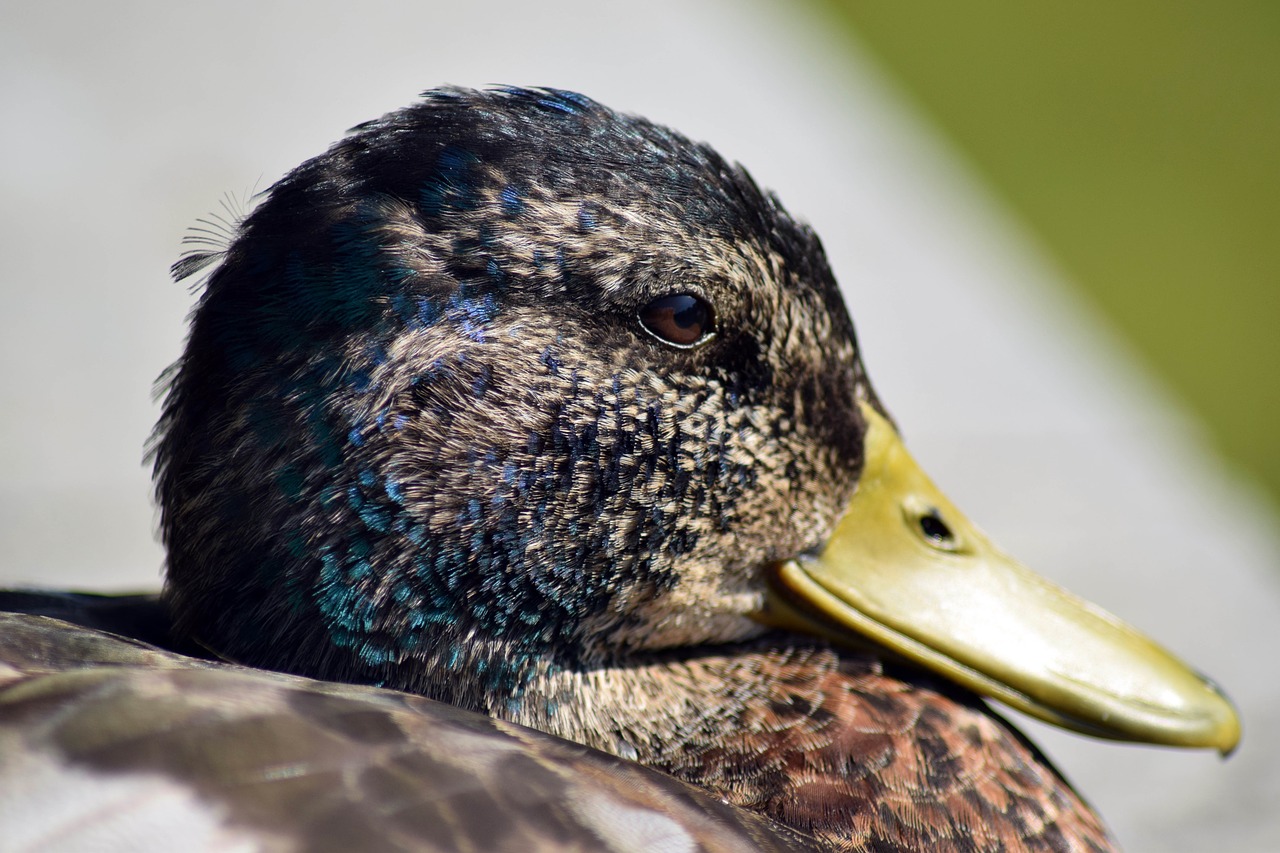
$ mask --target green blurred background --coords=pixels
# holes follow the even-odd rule
[[[1219,447],[1235,465],[1280,499],[1280,255],[1280,3],[1262,0],[1039,3],[1001,0],[971,4],[937,0],[810,0],[877,59],[1014,211],[1021,216],[1068,274],[1136,347],[1152,369],[1207,424]]]

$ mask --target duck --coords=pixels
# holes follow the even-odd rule
[[[177,279],[204,276],[182,356],[162,379],[163,411],[150,446],[167,563],[163,593],[123,596],[32,590],[0,594],[0,798],[0,824],[19,849],[52,849],[69,840],[124,839],[127,849],[734,850],[1116,850],[1104,822],[1035,746],[987,704],[989,699],[1093,737],[1231,752],[1241,736],[1238,714],[1217,685],[1117,618],[1038,577],[1002,552],[945,497],[912,459],[865,370],[852,321],[817,235],[737,165],[670,129],[561,89],[432,89],[414,104],[362,125],[272,186],[224,245],[189,253],[173,267]]]

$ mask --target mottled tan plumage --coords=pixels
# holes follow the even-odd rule
[[[875,659],[808,650],[790,655],[771,650],[708,665],[712,675],[746,667],[768,673],[772,689],[753,702],[727,736],[684,745],[663,767],[710,790],[727,792],[730,801],[808,831],[833,850],[907,849],[1106,850],[1113,845],[1093,812],[1037,752],[972,697],[959,697],[917,675],[909,682],[885,673]],[[733,753],[753,753],[757,764],[773,769],[745,783],[724,772]]]

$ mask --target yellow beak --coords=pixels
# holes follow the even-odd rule
[[[933,484],[907,452],[892,425],[864,403],[868,425],[865,466],[851,505],[820,556],[790,560],[777,566],[763,622],[847,642],[872,641],[959,684],[1049,722],[1095,736],[1184,747],[1211,747],[1228,753],[1240,739],[1240,723],[1234,707],[1218,688],[1147,637],[1107,612],[1046,581],[997,549]]]

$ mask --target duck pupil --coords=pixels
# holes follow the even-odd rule
[[[953,534],[942,519],[936,509],[932,509],[920,518],[920,526],[925,536],[937,542],[950,542],[953,538]]]
[[[657,298],[642,308],[638,316],[643,326],[652,334],[664,341],[679,346],[691,346],[710,334],[712,322],[711,307],[706,301],[692,294],[673,294]]]

